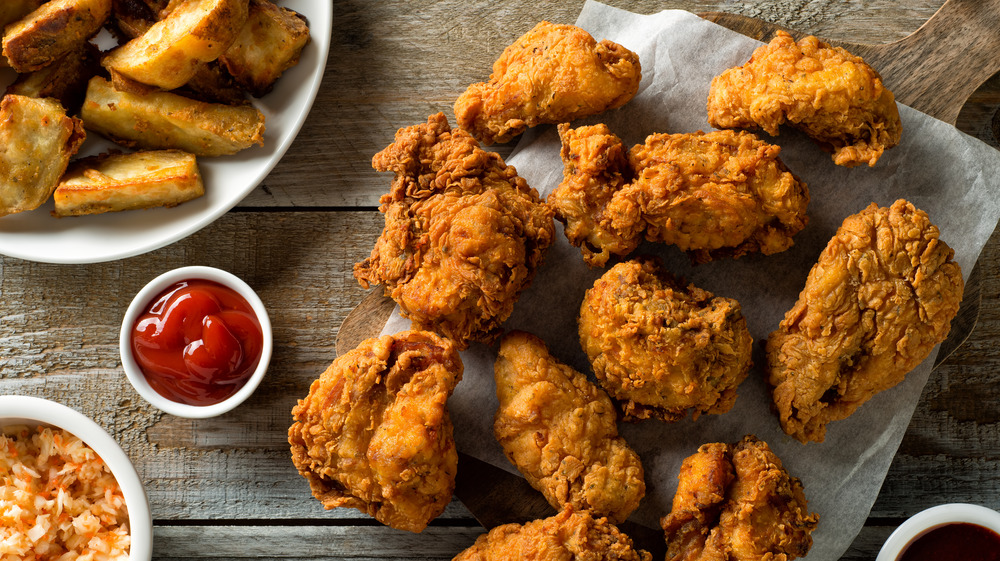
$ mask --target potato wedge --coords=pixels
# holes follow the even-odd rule
[[[180,150],[157,150],[123,154],[119,153],[105,154],[74,161],[62,178],[54,193],[55,210],[51,213],[57,217],[76,216],[163,206],[171,207],[204,195],[203,183],[194,155]]]
[[[111,0],[50,0],[23,18],[5,28],[2,44],[2,51],[11,67],[20,73],[37,71],[74,50],[98,32],[110,13]]]
[[[111,71],[119,73],[131,79],[167,90],[174,89],[183,85],[191,79],[200,63],[217,59],[233,42],[246,20],[248,8],[248,0],[187,0],[178,5],[163,19],[155,23],[142,35],[115,49],[104,58],[102,65]]]
[[[277,6],[266,0],[250,0],[248,19],[231,47],[218,60],[240,84],[257,98],[267,94],[284,71],[298,63],[301,52],[309,40],[309,28],[304,18],[292,10]]]
[[[98,49],[89,42],[83,42],[77,48],[53,63],[35,72],[22,74],[8,87],[6,93],[40,98],[49,97],[58,99],[69,114],[76,113],[83,100],[88,80],[100,70]]]
[[[53,192],[70,159],[79,149],[85,138],[85,134],[81,120],[67,116],[63,107],[54,99],[41,99],[15,95],[6,95],[0,102],[0,216],[32,210],[43,204]]]
[[[251,105],[231,106],[197,101],[167,92],[155,92],[145,95],[139,95],[115,91],[108,80],[98,77],[90,79],[85,100],[81,109],[81,116],[87,128],[125,146],[148,149],[179,149],[201,156],[215,156],[232,154],[256,144],[263,145],[264,115]]]

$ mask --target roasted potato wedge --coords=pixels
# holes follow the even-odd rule
[[[300,53],[309,40],[309,29],[305,20],[296,12],[276,5],[266,0],[250,0],[248,20],[232,45],[218,60],[236,80],[254,96],[259,97],[267,94],[284,71],[298,63]]]
[[[81,109],[81,116],[87,128],[127,147],[150,149],[179,149],[201,156],[215,156],[232,154],[256,144],[263,145],[264,115],[251,105],[233,106],[201,102],[167,92],[154,92],[144,95],[114,91],[110,82],[100,77],[90,79],[85,100]]]
[[[101,64],[110,71],[118,73],[136,81],[168,90],[178,88],[190,80],[200,63],[217,59],[233,42],[246,21],[248,9],[248,0],[187,0],[174,7],[165,18],[158,21],[140,36],[115,49],[104,58]]]
[[[74,113],[78,110],[83,99],[89,79],[100,70],[99,59],[99,50],[89,42],[84,42],[75,49],[60,59],[35,72],[22,74],[8,87],[6,93],[34,97],[49,97],[58,99],[68,113]]]
[[[76,49],[84,42],[97,33],[109,15],[111,7],[111,0],[50,0],[23,18],[5,28],[2,44],[3,53],[11,67],[20,73],[37,71]]]
[[[157,150],[124,154],[115,153],[85,158],[73,162],[59,183],[54,194],[55,209],[52,214],[58,217],[75,216],[165,206],[170,207],[203,196],[204,190],[195,155],[177,150]]]
[[[53,192],[70,159],[79,149],[85,138],[85,134],[81,120],[67,116],[63,107],[54,99],[43,99],[7,94],[0,102],[0,216],[32,210],[43,204]]]

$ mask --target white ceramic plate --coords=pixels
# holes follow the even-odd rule
[[[299,64],[284,73],[271,93],[253,102],[265,116],[264,147],[255,146],[232,156],[198,159],[206,191],[205,196],[172,208],[161,208],[57,219],[50,215],[52,200],[36,210],[0,218],[0,254],[33,261],[71,264],[103,262],[132,256],[155,250],[185,237],[209,224],[232,208],[255,188],[274,167],[287,150],[307,117],[321,83],[329,49],[332,26],[332,3],[325,0],[279,0],[275,3],[304,15],[309,21],[311,40],[302,53]],[[80,152],[81,156],[97,154],[113,145],[91,133]]]

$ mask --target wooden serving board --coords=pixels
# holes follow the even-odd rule
[[[828,41],[862,57],[877,70],[898,101],[948,123],[955,124],[963,107],[972,94],[1000,69],[1000,35],[995,27],[1000,20],[1000,0],[948,0],[934,16],[915,32],[900,41],[882,45],[857,44],[838,41]],[[461,452],[455,494],[486,529],[505,523],[522,522],[548,516],[555,513],[541,495],[532,489],[523,479]],[[350,351],[366,338],[377,336],[395,307],[395,303],[383,295],[382,287],[375,287],[348,316],[340,327],[336,343],[337,355]],[[960,310],[953,322],[950,336],[942,345],[937,360],[938,365],[949,356],[968,338],[976,324],[980,308],[982,268],[977,265],[971,273]],[[805,35],[755,18],[719,12],[699,13],[703,18],[765,43],[781,28],[798,38]],[[620,527],[657,559],[665,553],[662,531],[627,522]],[[984,251],[996,250],[988,244]]]

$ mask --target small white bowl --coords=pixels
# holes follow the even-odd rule
[[[919,537],[931,530],[951,523],[970,523],[989,529],[1000,534],[1000,513],[989,508],[973,504],[957,503],[952,503],[932,507],[918,513],[908,519],[891,534],[884,544],[877,557],[876,561],[897,561],[907,546]]]
[[[271,324],[266,309],[257,294],[243,281],[231,273],[216,268],[201,266],[189,266],[168,271],[155,278],[139,291],[127,309],[122,322],[119,343],[122,366],[128,379],[137,392],[149,403],[167,413],[180,417],[197,419],[213,417],[226,413],[245,401],[258,387],[268,368],[273,346]],[[171,286],[182,281],[195,279],[210,280],[233,289],[250,304],[259,321],[263,336],[260,360],[256,369],[246,384],[233,395],[220,403],[201,406],[175,402],[159,394],[149,384],[132,354],[131,345],[131,331],[137,320],[157,296]]]
[[[112,437],[88,417],[62,404],[36,397],[4,395],[0,397],[0,427],[19,425],[56,427],[67,431],[78,437],[101,457],[116,479],[120,487],[128,509],[131,542],[129,556],[130,561],[149,561],[152,556],[152,519],[148,499],[140,479],[130,459]]]

